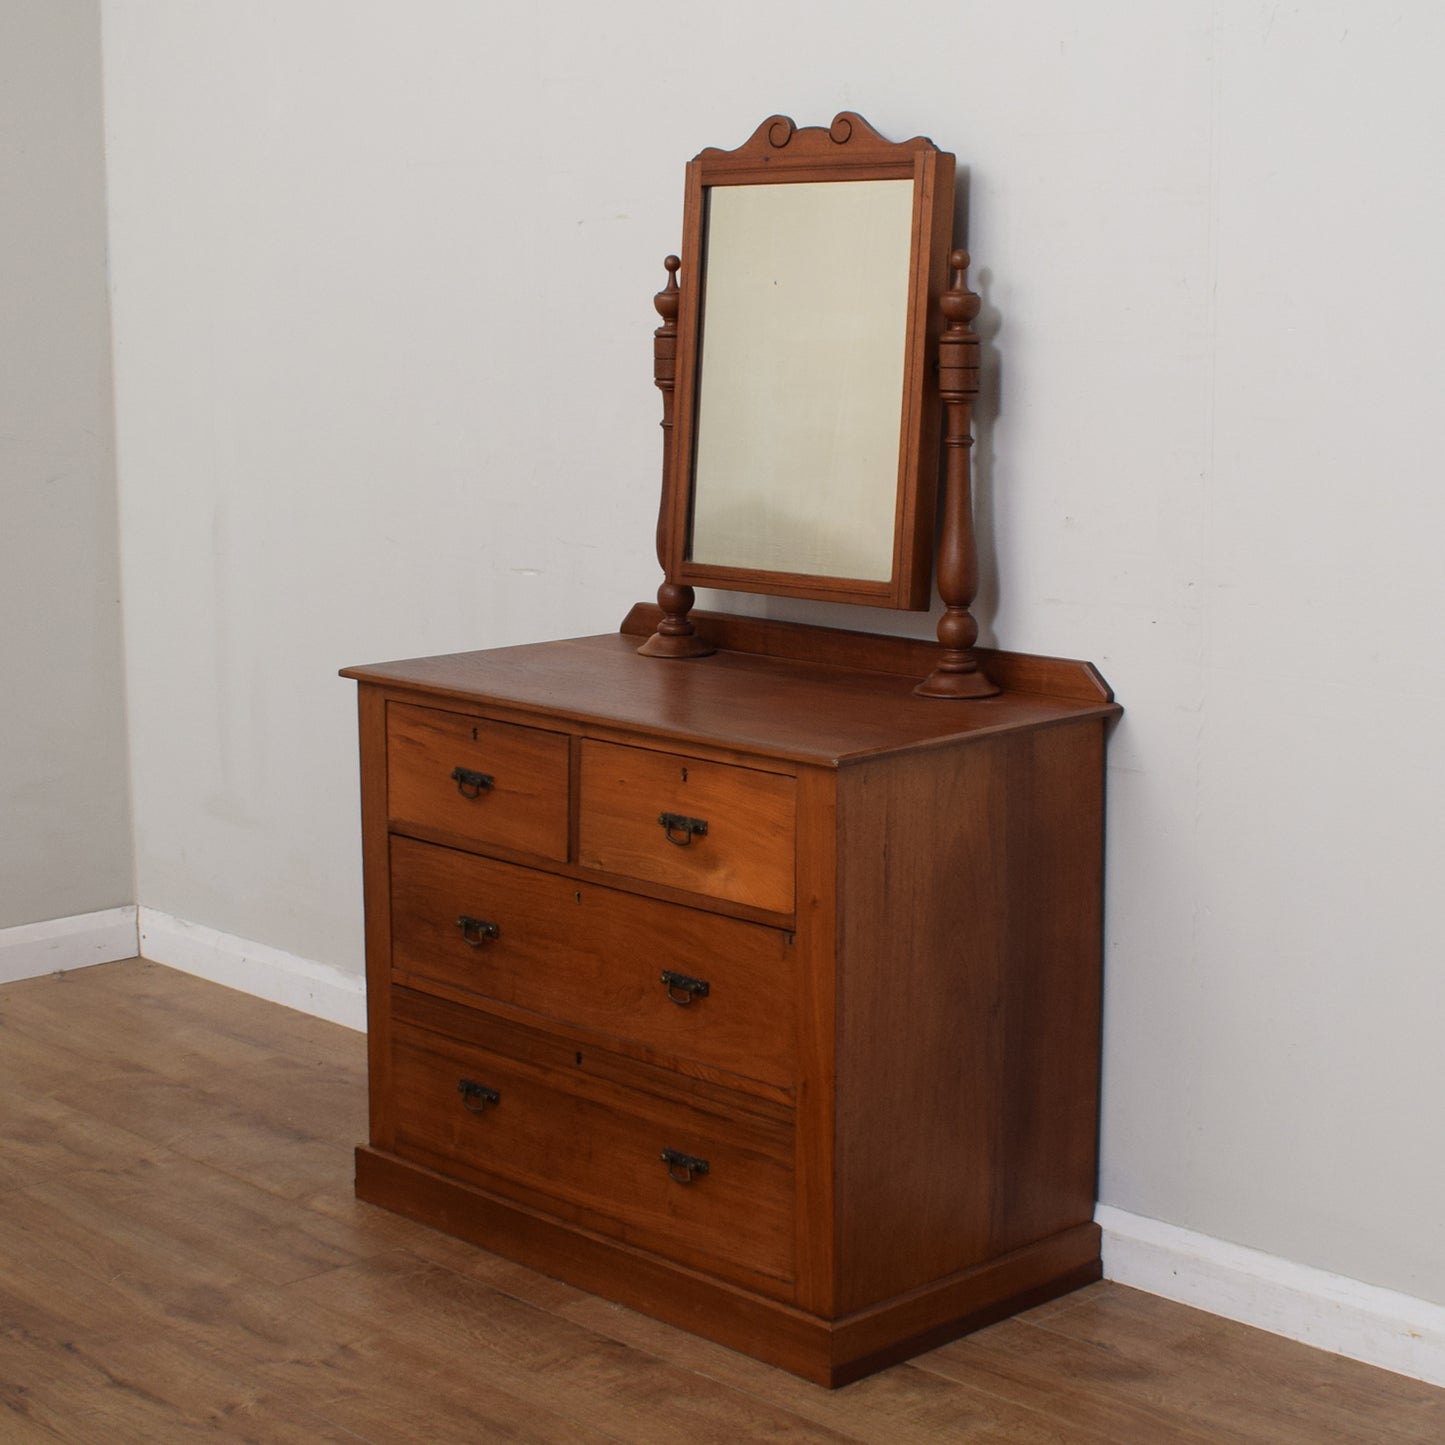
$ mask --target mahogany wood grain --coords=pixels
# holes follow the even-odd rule
[[[565,734],[511,725],[460,712],[396,703],[387,708],[388,806],[393,824],[445,830],[480,844],[502,842],[517,850],[563,861],[568,858],[568,742]]]
[[[1091,1221],[1095,1194],[1101,966],[1102,737],[1100,723],[1086,720],[1070,726],[979,740],[959,759],[935,751],[846,768],[839,777],[840,927],[849,940],[839,977],[838,1172],[841,1307],[855,1309]]]
[[[793,777],[757,769],[722,766],[687,755],[588,740],[583,742],[578,863],[606,873],[644,878],[781,913],[793,912],[796,785]]]
[[[399,1099],[396,1155],[506,1196],[567,1221],[775,1296],[792,1297],[792,1119],[767,1119],[677,1090],[670,1098],[588,1070],[589,1053],[532,1037],[521,1044],[500,1025],[492,1029],[492,1047],[464,1046],[433,1033],[398,1024],[395,1067]],[[463,1079],[493,1089],[499,1100],[473,1113],[458,1090]],[[707,1162],[707,1171],[691,1179],[680,1165],[671,1173],[661,1154],[667,1148]]]
[[[546,862],[474,839],[443,850],[392,811],[388,998],[396,1145],[367,1154],[359,1188],[392,1156],[383,1203],[413,1190],[429,1221],[635,1303],[639,1298],[616,1244],[645,1245],[674,1273],[677,1300],[660,1314],[716,1338],[732,1338],[710,1313],[719,1281],[768,1301],[745,1348],[834,1385],[1098,1276],[1098,1232],[1092,1224],[1098,1068],[1103,729],[1119,710],[1087,666],[1016,658],[1005,664],[1040,685],[1057,677],[1068,697],[1020,689],[972,707],[943,709],[911,694],[908,644],[859,639],[853,654],[881,666],[836,666],[834,633],[762,627],[743,634],[756,651],[723,650],[686,668],[652,668],[624,634],[352,670],[392,708],[433,709],[563,740],[567,861]],[[696,947],[721,965],[732,929],[791,954],[776,1013],[761,994],[748,1005],[768,1024],[723,1043],[656,1033],[634,981],[677,904]],[[648,1146],[728,1159],[738,1190],[720,1215],[685,1215],[649,1200],[639,1141],[664,1116],[681,1141]],[[474,1123],[455,1094],[464,1066],[517,1105],[507,1131],[459,1133]],[[613,1169],[580,1185],[566,1171],[564,1138],[590,1139],[588,1160]],[[456,925],[463,915],[496,923],[497,937],[467,943]],[[817,1324],[801,1336],[775,1309],[783,1298]],[[489,948],[498,962],[493,983],[475,981]],[[680,1188],[705,1201],[711,1174]],[[489,895],[484,908],[463,902],[473,887]]]
[[[574,1020],[584,999],[586,1025],[603,1044],[631,1039],[672,1060],[685,1057],[737,1075],[791,1088],[797,1073],[794,1051],[794,948],[783,931],[670,904],[399,837],[392,837],[391,891],[394,926],[392,973],[394,981],[424,990],[439,984],[466,991],[477,1002],[510,1004],[559,1024]],[[499,933],[478,945],[469,944],[457,922],[464,915],[496,923]],[[663,982],[664,970],[703,982],[708,991],[700,997]]]

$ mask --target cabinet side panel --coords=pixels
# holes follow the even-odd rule
[[[381,689],[363,684],[358,692],[363,877],[365,913],[370,1140],[374,1147],[392,1149],[395,1130],[394,1093],[391,1080],[390,993],[391,945],[386,744],[386,695]]]
[[[1010,869],[1024,886],[1011,885],[1007,893],[1009,944],[1003,960],[1003,1083],[1000,1098],[999,1167],[995,1170],[989,1254],[998,1255],[1092,1219],[1096,1199],[1102,1012],[1104,773],[1104,722],[1097,720],[1031,734],[1014,758],[1009,787],[1019,806],[1010,808]]]
[[[993,736],[958,746],[873,761],[842,773],[839,802],[840,975],[837,1078],[839,1309],[858,1309],[1091,1219],[1095,1186],[1100,1002],[1102,725],[1089,722]]]

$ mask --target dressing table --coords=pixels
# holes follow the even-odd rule
[[[978,357],[962,253],[950,253],[954,160],[922,138],[894,146],[847,112],[823,130],[772,116],[736,151],[706,150],[689,165],[682,259],[669,258],[654,358],[665,418],[659,604],[635,606],[617,633],[347,669],[359,685],[371,1140],[357,1151],[358,1196],[831,1387],[1100,1277],[1095,1191],[1099,1043],[1104,744],[1117,705],[1091,665],[976,647],[968,456]],[[694,585],[906,608],[928,606],[938,516],[939,643],[694,610]]]

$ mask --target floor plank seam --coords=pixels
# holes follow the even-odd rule
[[[258,1005],[238,1029],[228,990],[144,965],[115,965],[0,987],[0,1101],[6,1105],[0,1223],[0,1439],[132,1442],[241,1437],[274,1445],[475,1445],[504,1438],[572,1445],[670,1445],[674,1441],[802,1440],[857,1445],[1224,1445],[1436,1445],[1445,1438],[1445,1391],[1104,1281],[833,1393],[354,1199],[350,1146],[365,1133],[365,1052],[332,1024],[309,1046],[267,1047],[268,1019],[289,1040],[288,1010]],[[173,1023],[176,1051],[163,1053]]]

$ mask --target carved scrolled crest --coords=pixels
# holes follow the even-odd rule
[[[781,149],[787,145],[796,131],[796,126],[790,117],[780,115],[770,118],[759,130],[765,130],[768,143],[777,149]]]
[[[855,158],[861,163],[907,163],[917,151],[936,149],[932,141],[922,135],[902,142],[891,142],[858,113],[843,110],[826,126],[798,127],[791,117],[779,114],[766,118],[743,144],[732,150],[710,147],[700,152],[696,159],[714,172],[730,163],[751,164],[779,162],[804,166],[822,159],[835,166],[841,158]]]

